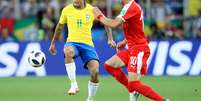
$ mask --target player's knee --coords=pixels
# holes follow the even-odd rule
[[[73,58],[75,53],[74,54],[74,50],[71,48],[66,48],[65,50],[65,54],[66,58]]]
[[[90,71],[92,75],[98,75],[99,71],[99,69],[97,68],[92,68]]]
[[[90,72],[93,73],[100,71],[99,70],[99,65],[98,61],[94,60],[91,60],[91,61],[86,64],[88,65],[86,65]]]
[[[88,69],[92,71],[98,71],[99,65],[97,64],[87,64]]]
[[[93,75],[97,75],[99,72],[99,67],[98,69],[99,65],[97,64],[90,63],[92,64],[90,64],[89,62],[87,66],[92,76]]]
[[[118,63],[118,62],[111,59],[108,60],[104,63],[106,64],[112,67],[113,68],[117,68],[122,66]]]

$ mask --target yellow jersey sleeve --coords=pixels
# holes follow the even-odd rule
[[[66,6],[65,8],[63,8],[59,21],[60,24],[66,24],[67,22],[67,18],[68,10]]]

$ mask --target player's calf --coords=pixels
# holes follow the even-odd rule
[[[114,68],[111,66],[107,64],[104,64],[104,66],[107,72],[112,75],[115,79],[123,85],[128,89],[128,79],[126,75],[125,76],[125,72],[124,74],[123,71],[119,68]]]

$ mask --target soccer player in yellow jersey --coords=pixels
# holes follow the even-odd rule
[[[54,36],[51,43],[49,50],[51,54],[55,55],[56,53],[56,49],[54,41],[55,41],[55,37],[59,34],[60,34],[65,24],[69,25],[68,26],[68,36],[67,41],[64,47],[65,58],[65,62],[66,70],[68,74],[68,76],[71,82],[71,86],[68,92],[69,95],[75,95],[79,90],[76,80],[76,73],[75,75],[76,67],[74,62],[74,58],[80,56],[82,60],[84,63],[84,68],[86,68],[90,71],[91,79],[88,83],[88,94],[87,101],[93,101],[95,95],[99,84],[98,76],[99,72],[99,59],[97,54],[94,48],[94,45],[92,41],[91,30],[93,23],[94,20],[98,18],[93,14],[94,7],[89,4],[86,3],[86,0],[73,0],[73,4],[71,4],[63,8],[62,13],[60,17],[59,23],[57,25]],[[108,35],[108,43],[111,47],[115,47],[115,43],[112,38],[111,29],[105,27]]]

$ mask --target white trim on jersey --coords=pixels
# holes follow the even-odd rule
[[[139,4],[137,4],[137,6],[140,10],[141,11],[141,15],[140,19],[142,22],[142,26],[143,28],[142,28],[144,32],[144,19],[143,11]]]
[[[140,52],[137,56],[137,74],[140,74],[141,72],[142,67],[143,63],[142,65],[143,61],[144,52]]]
[[[120,13],[117,17],[122,19],[124,23],[125,21],[125,19],[123,17],[127,12],[131,5],[134,1],[135,0],[130,0],[132,1],[128,1],[130,2],[126,4],[123,8]]]
[[[117,17],[122,19],[123,22],[125,22],[125,20],[122,16],[118,15]]]

